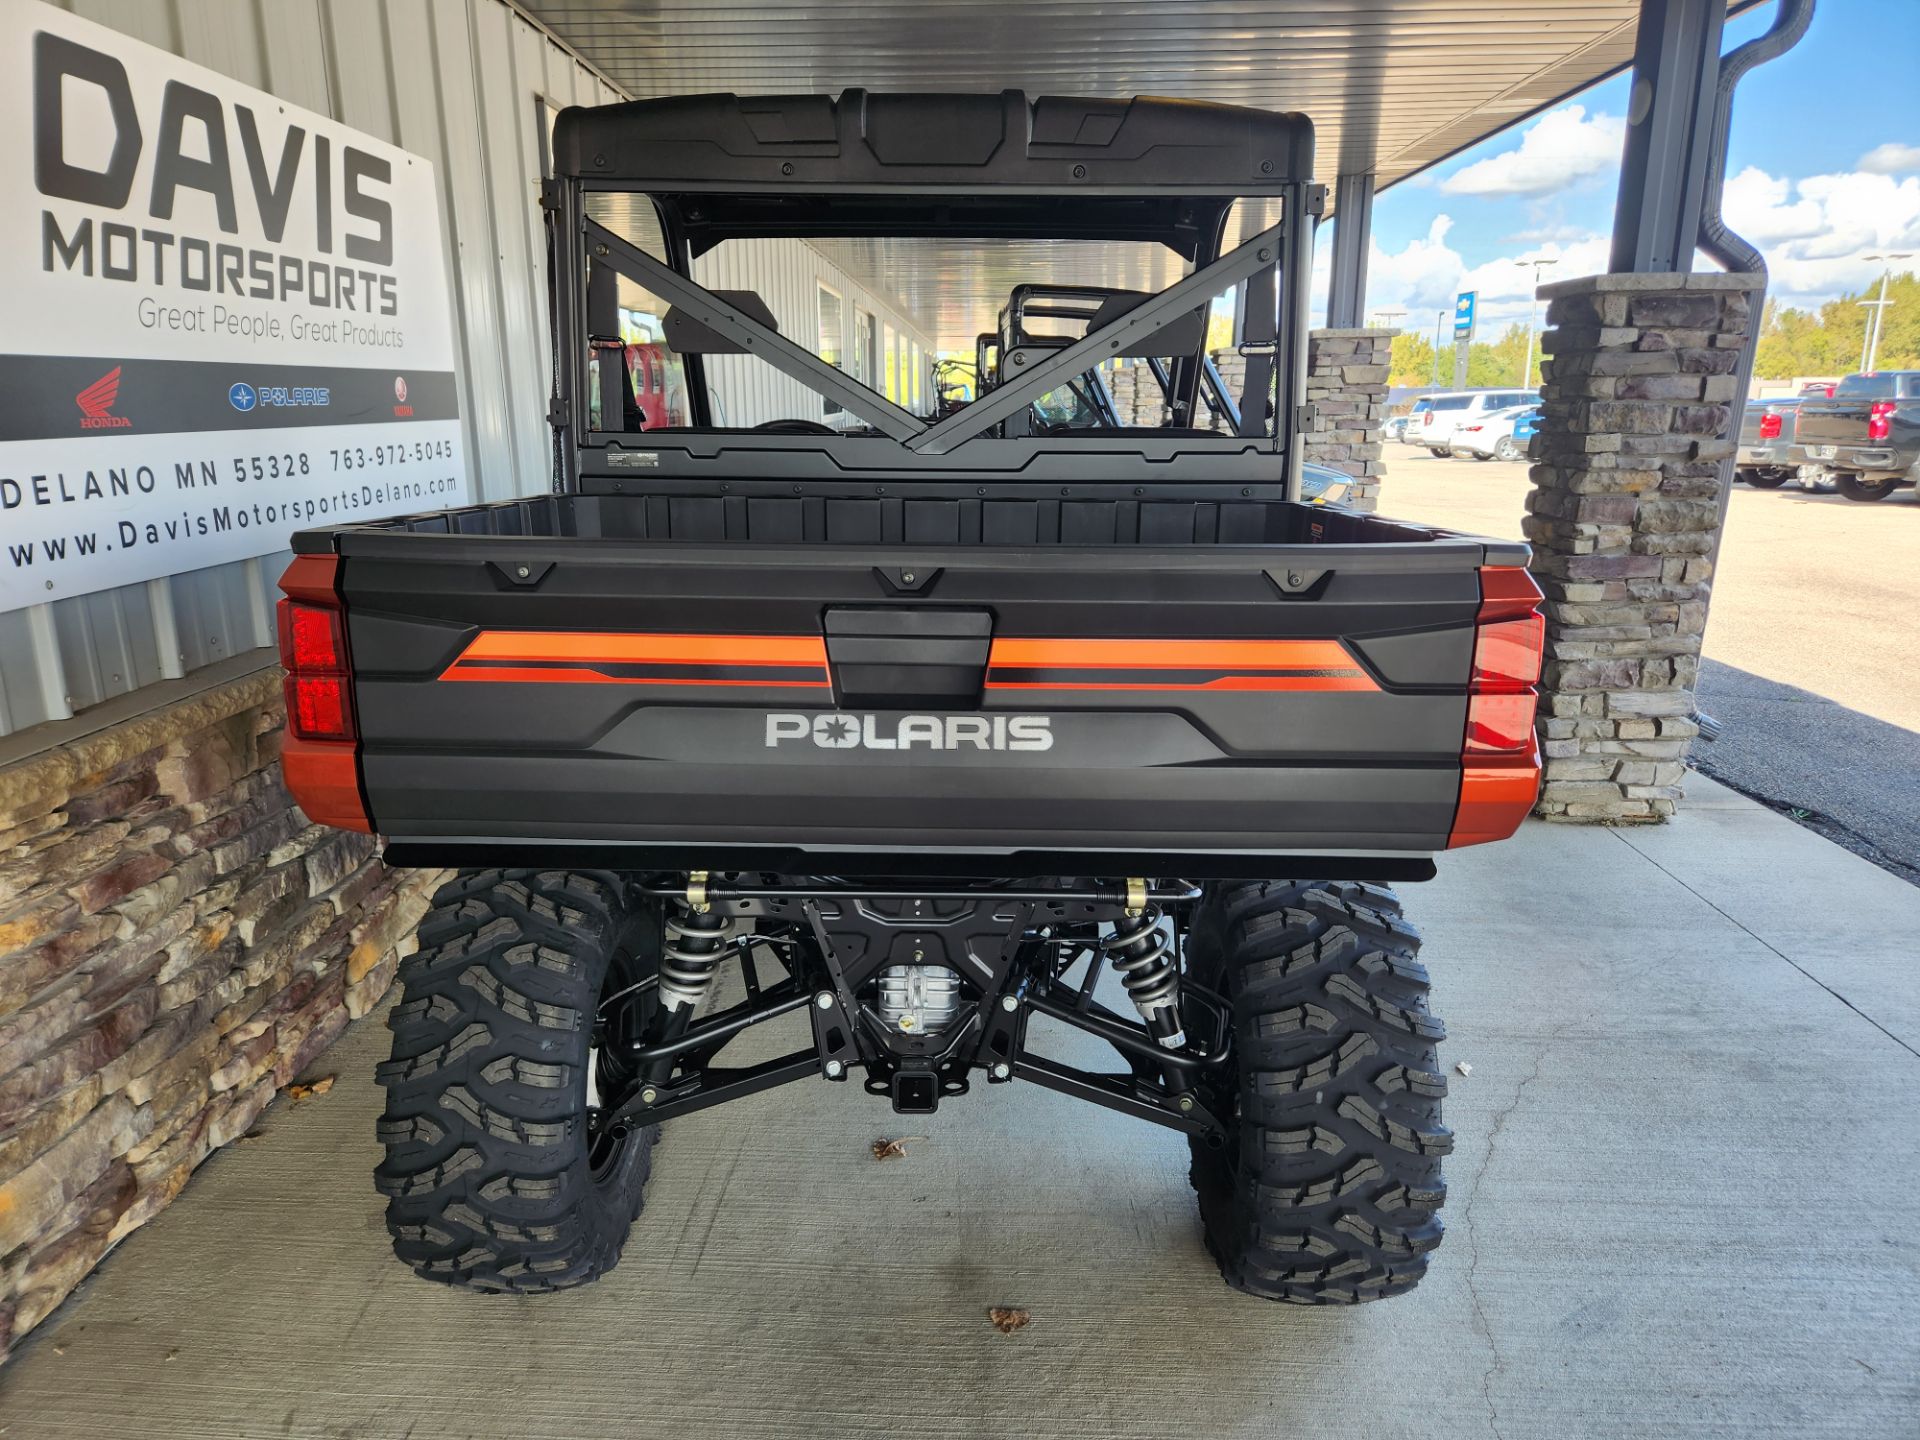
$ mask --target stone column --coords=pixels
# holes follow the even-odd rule
[[[1657,823],[1674,812],[1696,723],[1694,694],[1719,521],[1718,493],[1736,443],[1735,374],[1743,347],[1751,343],[1750,300],[1760,277],[1713,273],[1604,275],[1546,285],[1538,293],[1549,302],[1542,344],[1543,418],[1535,438],[1525,533],[1535,548],[1532,569],[1545,594],[1546,646],[1540,713],[1546,769],[1536,813],[1557,821]]]
[[[1306,399],[1314,414],[1306,429],[1305,458],[1355,477],[1348,503],[1355,509],[1376,510],[1383,468],[1380,429],[1385,414],[1392,337],[1399,332],[1386,328],[1318,329],[1310,332]]]

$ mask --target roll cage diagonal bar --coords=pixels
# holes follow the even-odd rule
[[[578,226],[594,260],[653,290],[671,303],[694,309],[706,324],[787,375],[807,384],[915,452],[938,456],[1023,410],[1028,404],[1121,347],[1133,336],[1153,333],[1177,315],[1245,278],[1275,267],[1288,226],[1286,219],[1057,353],[1015,381],[1004,377],[992,394],[931,426],[640,249],[599,223],[583,216]],[[1286,449],[1291,417],[1283,406],[1275,425],[1274,449]]]
[[[1000,385],[987,396],[904,441],[909,449],[928,455],[946,454],[959,444],[1012,417],[1036,399],[1120,349],[1133,336],[1155,332],[1181,312],[1207,302],[1222,289],[1276,263],[1288,222],[1284,220],[1033,367],[1016,381],[1002,375]],[[1276,426],[1276,442],[1286,427]]]
[[[893,439],[904,442],[926,429],[922,422],[906,410],[846,376],[842,371],[757,321],[733,305],[644,252],[592,219],[585,219],[582,228],[593,258],[669,300],[696,312],[700,322],[786,374],[834,400]]]

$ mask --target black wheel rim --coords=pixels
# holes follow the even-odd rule
[[[657,1007],[657,966],[623,948],[610,960],[598,1000],[588,1065],[590,1083],[588,1091],[589,1164],[596,1184],[605,1184],[614,1178],[633,1139],[631,1126],[606,1124],[603,1120],[629,1098],[638,1085],[639,1075],[625,1058],[644,1036]]]

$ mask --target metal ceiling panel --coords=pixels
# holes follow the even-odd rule
[[[1110,96],[1159,95],[1306,112],[1317,125],[1320,179],[1371,169],[1382,189],[1623,67],[1631,60],[1638,0],[1096,0],[993,0],[940,4],[917,0],[738,0],[514,0],[635,98],[685,93],[836,93],[843,89],[971,91]],[[1758,0],[1729,0],[1731,12]]]

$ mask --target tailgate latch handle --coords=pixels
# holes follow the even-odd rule
[[[838,705],[881,708],[975,708],[980,702],[992,636],[992,615],[984,610],[941,610],[916,606],[895,608],[837,608],[826,611],[824,623],[829,668]]]

